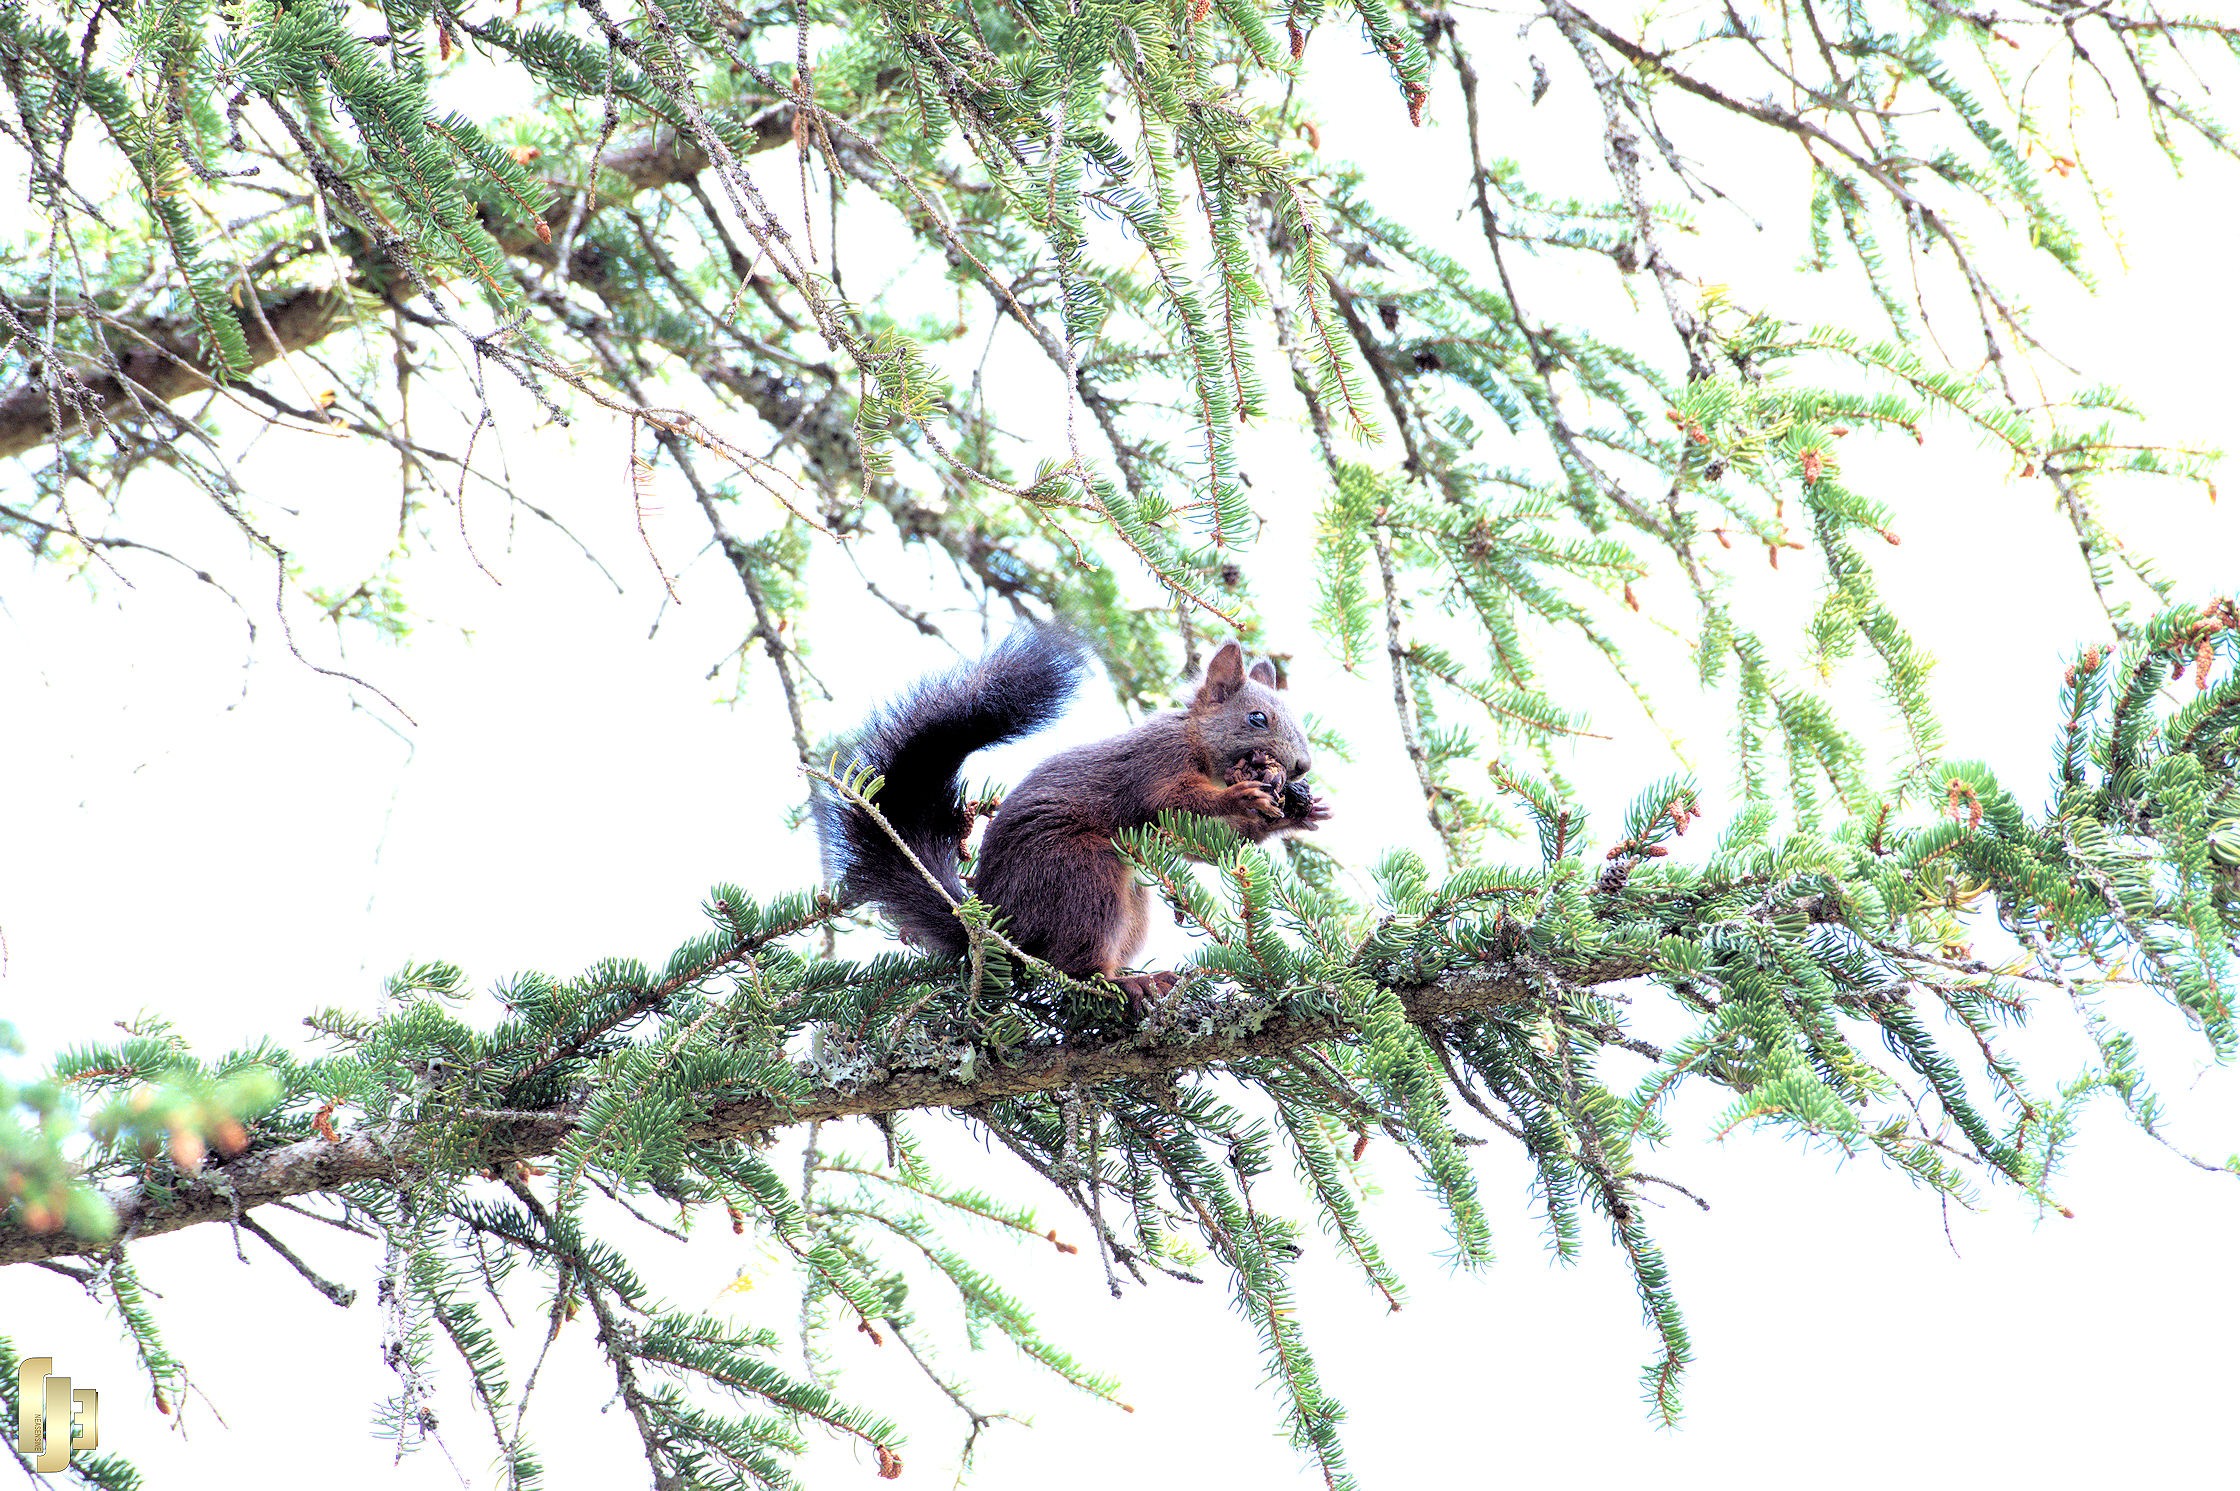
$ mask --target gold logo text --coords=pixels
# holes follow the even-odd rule
[[[18,1426],[15,1444],[19,1451],[32,1458],[32,1470],[49,1474],[66,1471],[72,1452],[98,1448],[98,1393],[92,1389],[73,1389],[69,1378],[52,1375],[53,1358],[42,1356],[23,1359],[18,1372]]]

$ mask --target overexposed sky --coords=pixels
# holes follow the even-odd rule
[[[371,1008],[380,977],[412,958],[457,961],[478,988],[525,967],[567,972],[608,954],[657,958],[698,929],[698,900],[719,879],[770,894],[814,880],[814,845],[782,824],[800,791],[774,686],[759,670],[734,709],[705,675],[740,639],[742,602],[678,491],[650,527],[684,602],[666,609],[631,519],[621,428],[587,413],[569,432],[535,427],[517,400],[498,457],[601,555],[623,592],[533,520],[472,494],[465,519],[498,585],[469,561],[443,508],[406,577],[428,621],[403,649],[356,644],[346,661],[409,709],[416,727],[287,659],[254,565],[235,567],[259,631],[176,570],[127,564],[132,587],[0,560],[0,777],[14,788],[0,831],[0,1008],[40,1056],[147,1008],[167,1014],[206,1052],[268,1033],[289,1040],[316,1006]],[[1365,1484],[1715,1485],[1779,1474],[1833,1488],[2010,1477],[2046,1486],[2199,1480],[2229,1443],[2229,1386],[2240,1311],[2224,1276],[2240,1208],[2240,1180],[2198,1173],[2099,1110],[2058,1189],[2077,1217],[2046,1219],[2011,1194],[1952,1215],[1889,1171],[1746,1133],[1709,1143],[1710,1093],[1675,1110],[1676,1141],[1649,1165],[1713,1201],[1658,1218],[1697,1345],[1683,1430],[1649,1429],[1634,1379],[1651,1346],[1619,1263],[1593,1226],[1580,1264],[1549,1266],[1520,1160],[1500,1141],[1480,1152],[1502,1261],[1476,1278],[1444,1271],[1436,1219],[1398,1166],[1371,1216],[1412,1292],[1397,1316],[1321,1251],[1301,1264],[1302,1313]],[[349,1312],[320,1300],[257,1241],[206,1226],[135,1250],[199,1391],[184,1438],[150,1407],[107,1320],[54,1274],[0,1271],[0,1332],[103,1393],[103,1446],[138,1460],[157,1487],[316,1473],[334,1491],[450,1483],[438,1452],[396,1466],[365,1425],[391,1383],[377,1356],[373,1246],[269,1212],[275,1232],[363,1295]],[[1106,1295],[1094,1259],[987,1238],[998,1273],[1080,1359],[1121,1375],[1131,1417],[1024,1374],[1001,1345],[970,1359],[929,1292],[926,1330],[988,1406],[1034,1417],[983,1437],[978,1486],[1318,1485],[1280,1441],[1256,1350],[1219,1280]],[[2102,632],[2049,492],[1946,429],[1924,447],[1859,435],[1843,451],[1853,484],[1892,503],[1905,545],[1873,556],[1882,585],[1940,662],[1934,686],[1954,756],[1988,759],[2027,803],[2040,798],[2061,659]],[[2056,349],[2140,396],[2173,438],[2224,436],[2240,314],[2228,289],[2234,173],[2208,167],[2178,183],[2148,154],[2115,159],[2130,273],[2101,252],[2102,300],[2031,290]],[[1345,677],[1305,633],[1318,472],[1286,420],[1248,432],[1239,449],[1268,529],[1251,565],[1266,616],[1295,655],[1296,697],[1348,730],[1357,759],[1320,768],[1338,813],[1325,838],[1355,865],[1399,841],[1426,844],[1380,675]],[[364,564],[394,516],[395,471],[364,445],[268,434],[243,466],[320,576]],[[1466,243],[1451,96],[1418,135],[1335,26],[1316,42],[1314,86],[1372,101],[1324,131],[1430,230]],[[1794,157],[1749,150],[1705,166],[1744,206],[1706,209],[1682,262],[1796,308],[1827,289],[1756,278],[1796,263]],[[844,561],[820,548],[808,631],[833,730],[946,653],[856,593]],[[565,1332],[531,1418],[555,1491],[636,1483],[637,1449],[583,1318]],[[639,1257],[669,1299],[789,1324],[792,1289],[769,1255],[715,1227],[683,1246],[649,1235]],[[2199,596],[2232,587],[2235,520],[2192,490],[2107,486],[2121,530]],[[2240,1084],[2144,996],[2136,1017],[2181,1139],[2215,1157],[2240,1147]],[[837,1341],[848,1388],[910,1426],[905,1485],[946,1484],[959,1425],[891,1348]],[[1565,765],[1606,823],[1642,781],[1671,769],[1659,732],[1608,685],[1582,678],[1600,730]],[[1500,28],[1477,38],[1496,140],[1535,160],[1562,135],[1524,107]],[[1715,803],[1725,790],[1721,707],[1657,678],[1660,726],[1686,741]],[[128,513],[124,530],[222,553],[222,526],[159,479]],[[1818,599],[1814,575],[1735,556],[1750,607],[1780,617]],[[976,1161],[956,1123],[913,1120],[958,1175],[1047,1203],[1010,1162]],[[954,604],[942,564],[871,545],[882,586],[914,604]],[[443,1431],[462,1471],[486,1485],[492,1446],[450,1370]],[[1122,723],[1095,695],[1051,735],[982,763],[1012,782],[1046,749]],[[2082,1066],[2084,1043],[2054,1009],[2015,1044],[2048,1074]],[[1534,265],[1546,304],[1581,315],[1612,313],[1608,293]],[[817,1487],[871,1483],[871,1462],[837,1446],[811,1460]],[[1649,580],[1637,640],[1656,659],[1655,617],[1685,620],[1682,592]],[[880,246],[869,232],[840,246],[858,297],[881,284]],[[332,661],[334,639],[295,609],[305,651]],[[1561,109],[1581,86],[1543,36]],[[1587,140],[1579,190],[1600,191],[1599,149]],[[1636,1013],[1650,1034],[1672,1023],[1648,993]],[[756,170],[777,195],[793,168],[775,156]],[[1083,1230],[1051,1204],[1044,1219],[1075,1242]],[[1007,427],[1048,429],[1025,403]]]

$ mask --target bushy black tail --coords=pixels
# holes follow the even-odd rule
[[[1081,641],[1060,626],[1024,624],[979,662],[927,678],[886,706],[868,722],[852,753],[855,764],[884,776],[873,803],[927,871],[959,902],[965,897],[958,874],[961,842],[969,828],[960,769],[967,757],[984,748],[1031,733],[1054,721],[1069,701],[1087,665]],[[848,900],[874,902],[906,937],[930,951],[961,955],[967,947],[964,932],[947,905],[868,813],[827,791],[818,800],[818,826],[827,877]]]

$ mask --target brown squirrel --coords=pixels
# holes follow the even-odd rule
[[[1112,979],[1138,1015],[1176,982],[1174,973],[1123,973],[1148,935],[1149,899],[1112,843],[1114,834],[1148,825],[1167,808],[1221,818],[1251,841],[1319,825],[1330,810],[1303,782],[1312,764],[1304,732],[1283,703],[1277,671],[1265,660],[1247,667],[1242,649],[1232,641],[1216,650],[1187,710],[1163,713],[1114,738],[1064,751],[1043,761],[1002,801],[978,853],[973,890],[1006,918],[1005,932],[1020,948],[1074,977]],[[1088,661],[1081,641],[1057,626],[1029,624],[978,662],[922,681],[870,720],[855,747],[856,763],[885,777],[874,805],[942,890],[938,893],[868,812],[829,793],[820,798],[818,817],[827,873],[847,901],[876,903],[909,942],[958,957],[967,950],[966,932],[949,907],[965,898],[959,872],[972,821],[959,771],[972,752],[1041,729],[1064,711]]]

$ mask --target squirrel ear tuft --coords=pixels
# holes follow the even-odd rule
[[[1208,664],[1204,680],[1197,693],[1197,702],[1201,704],[1216,704],[1227,700],[1243,687],[1245,676],[1242,650],[1236,642],[1226,642],[1217,650]]]
[[[1282,687],[1277,673],[1271,661],[1263,659],[1253,665],[1249,671],[1249,678],[1267,687],[1278,688]]]

